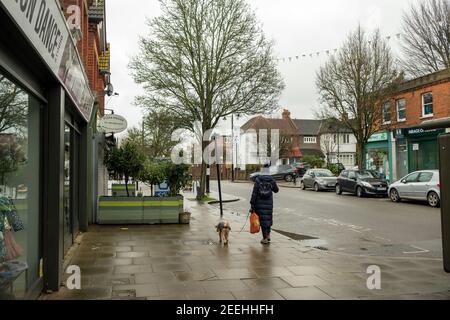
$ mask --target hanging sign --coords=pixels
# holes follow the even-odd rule
[[[90,89],[88,80],[76,47],[61,9],[59,1],[53,0],[24,0],[20,1],[14,0],[0,0],[0,5],[5,8],[25,36],[49,68],[65,88],[75,105],[86,121],[90,120],[94,102],[94,98]]]
[[[113,115],[105,115],[100,121],[98,127],[99,131],[106,133],[120,133],[126,130],[128,126],[128,124],[125,118],[119,115],[111,114]]]

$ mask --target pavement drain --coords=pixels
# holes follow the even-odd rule
[[[136,298],[136,290],[117,290],[112,292],[112,297],[115,298]]]
[[[112,284],[115,285],[129,285],[130,283],[130,279],[114,279],[113,281],[112,279]]]

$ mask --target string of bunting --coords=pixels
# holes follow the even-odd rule
[[[275,61],[280,62],[288,62],[299,61],[300,59],[311,58],[317,58],[323,55],[329,56],[334,54],[338,52],[337,48],[333,49],[332,49],[310,53],[305,53],[298,55],[288,57],[284,57],[275,59]],[[393,40],[394,39],[401,40],[401,39],[403,35],[402,33],[396,33],[398,34],[386,36],[385,39],[389,41]]]

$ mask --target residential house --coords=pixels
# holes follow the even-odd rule
[[[244,133],[241,137],[241,141],[244,145],[240,152],[241,154],[240,159],[247,164],[254,164],[255,159],[260,162],[265,162],[269,159],[263,157],[261,158],[262,153],[256,147],[261,140],[261,134],[262,130],[267,130],[267,134],[269,141],[274,129],[275,130],[279,130],[280,144],[280,156],[277,165],[299,162],[303,155],[300,149],[301,142],[298,128],[295,123],[291,118],[291,114],[288,110],[284,110],[281,119],[274,119],[261,116],[253,118],[241,127],[241,129]],[[271,156],[267,151],[267,156]]]
[[[322,125],[323,120],[315,120],[293,119],[294,122],[298,130],[299,139],[300,143],[300,149],[303,156],[314,156],[324,158],[325,156],[324,152],[322,151],[320,133]]]
[[[343,164],[346,169],[352,169],[356,167],[357,163],[357,140],[351,130],[340,126],[330,125],[325,121],[323,121],[320,130],[320,145],[326,161],[330,164],[335,164],[339,163]]]

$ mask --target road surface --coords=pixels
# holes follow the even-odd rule
[[[275,196],[274,229],[284,233],[292,233],[291,237],[297,240],[307,239],[303,243],[326,250],[358,255],[372,255],[381,256],[441,258],[442,254],[440,210],[429,207],[425,204],[416,202],[392,203],[389,199],[371,198],[360,199],[352,195],[337,196],[334,192],[325,192],[303,191],[299,189],[281,188],[280,193]],[[241,198],[241,201],[224,205],[227,214],[237,214],[244,216],[248,213],[250,196],[253,185],[249,183],[235,183],[223,182],[222,189],[223,193]],[[211,183],[213,191],[217,191],[216,182]],[[242,228],[239,226],[233,230]]]

